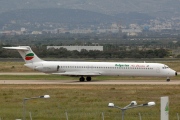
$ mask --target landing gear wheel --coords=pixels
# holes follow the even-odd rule
[[[80,82],[84,82],[85,78],[84,80],[84,77],[83,77],[79,78],[79,80]]]
[[[167,82],[170,82],[170,79],[167,79]]]
[[[88,81],[91,81],[91,77],[86,77],[87,82]]]
[[[166,81],[169,82],[170,82],[170,78],[168,76]]]

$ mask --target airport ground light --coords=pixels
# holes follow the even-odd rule
[[[44,98],[46,99],[51,97],[48,95],[45,95],[41,96],[28,98],[24,98],[23,101],[23,120],[26,120],[25,114],[26,116],[26,110],[25,105],[27,100],[35,99]]]
[[[115,108],[117,108],[121,110],[122,112],[122,120],[124,120],[124,115],[126,110],[129,109],[140,107],[150,106],[148,107],[156,105],[155,104],[155,102],[150,102],[143,104],[137,105],[137,102],[135,101],[131,101],[131,103],[126,106],[122,108],[118,106],[117,105],[116,107],[114,103],[110,103],[109,102],[108,107]]]

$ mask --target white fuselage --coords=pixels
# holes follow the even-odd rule
[[[167,77],[166,81],[170,81],[169,77],[178,75],[177,74],[177,72],[169,68],[167,65],[158,63],[134,63],[114,62],[76,62],[48,61],[44,61],[39,58],[31,49],[29,46],[20,46],[16,47],[4,47],[2,48],[13,50],[13,49],[18,50],[18,51],[26,63],[25,66],[26,66],[35,70],[46,73],[51,74],[61,75],[72,76],[82,76],[78,79],[81,81],[85,81],[85,78],[87,81],[91,81],[91,76],[109,75],[110,76],[153,76],[158,77],[162,76],[163,77]],[[86,78],[83,77],[86,76]]]
[[[158,76],[167,77],[175,76],[177,73],[164,64],[156,63],[134,63],[114,62],[68,62],[48,61],[43,61],[41,62],[37,62],[25,64],[25,66],[45,73],[49,73],[62,75],[79,76],[94,76],[98,75],[121,76],[155,76],[160,77]]]

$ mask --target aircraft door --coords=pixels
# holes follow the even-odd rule
[[[59,71],[60,66],[58,64],[57,67],[57,71]]]
[[[160,68],[158,66],[156,69],[157,74],[158,73],[160,73]]]

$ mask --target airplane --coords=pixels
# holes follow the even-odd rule
[[[170,77],[178,75],[177,74],[177,72],[167,66],[167,65],[159,63],[138,63],[118,62],[83,62],[63,61],[45,61],[41,59],[32,51],[30,46],[19,46],[17,47],[4,47],[2,48],[9,49],[13,49],[18,51],[24,60],[26,64],[23,64],[26,66],[37,71],[43,72],[49,74],[59,75],[68,76],[80,76],[79,81],[82,82],[86,80],[87,81],[91,81],[93,75],[94,76],[137,76],[156,77],[167,77],[166,81],[170,82]]]

